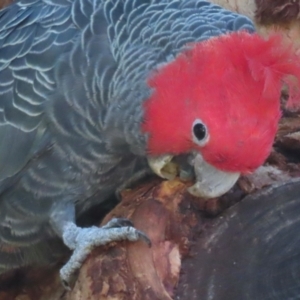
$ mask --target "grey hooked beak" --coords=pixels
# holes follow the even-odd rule
[[[199,153],[193,155],[189,162],[193,168],[194,174],[196,178],[196,181],[194,185],[188,188],[188,192],[193,195],[197,197],[208,198],[213,198],[218,197],[224,194],[231,189],[238,179],[241,173],[226,172],[219,170],[215,168],[211,165],[206,162]],[[163,155],[165,156],[154,157],[148,158],[149,167],[150,166],[154,173],[163,178],[170,180],[174,179],[177,175],[181,173],[179,165],[172,161],[173,157],[172,155]]]
[[[198,197],[209,198],[213,198],[218,197],[224,194],[230,190],[239,178],[240,173],[226,172],[219,170],[215,168],[204,160],[200,154],[197,154],[194,159],[194,169],[196,177],[196,183],[192,186],[187,189],[193,195]]]

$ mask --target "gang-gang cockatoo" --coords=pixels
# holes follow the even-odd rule
[[[0,11],[0,263],[2,271],[34,263],[45,263],[53,260],[54,252],[50,238],[58,236],[74,252],[69,261],[61,270],[61,277],[67,284],[74,271],[79,267],[93,247],[124,239],[134,241],[148,238],[126,221],[115,219],[103,227],[80,228],[76,224],[76,218],[95,205],[103,202],[129,182],[152,170],[162,177],[169,177],[166,165],[175,164],[179,176],[194,176],[196,182],[189,190],[195,195],[210,198],[224,194],[232,187],[240,175],[253,171],[265,161],[271,149],[280,116],[280,94],[283,82],[290,86],[289,104],[296,104],[297,80],[300,76],[299,65],[292,52],[282,44],[279,36],[263,39],[256,34],[252,22],[247,18],[202,0],[21,0]]]

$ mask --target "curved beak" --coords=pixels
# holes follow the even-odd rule
[[[178,165],[172,162],[173,156],[171,155],[162,155],[164,156],[152,157],[148,157],[148,163],[153,172],[160,177],[165,179],[172,180],[177,176],[178,172]]]
[[[218,197],[224,194],[230,190],[239,178],[240,174],[241,173],[225,172],[217,169],[205,161],[200,154],[196,154],[193,162],[196,179],[196,183],[192,186],[187,189],[193,195],[198,197],[209,198],[213,198]]]
[[[192,154],[192,156],[188,160],[193,170],[196,180],[195,184],[188,188],[188,192],[193,195],[197,197],[208,198],[213,198],[218,197],[224,194],[231,189],[238,179],[241,173],[226,172],[219,170],[215,168],[211,165],[206,162],[199,153]],[[163,178],[170,180],[174,179],[180,172],[180,166],[176,163],[172,161],[173,157],[172,155],[163,155],[165,156],[153,157],[148,158],[149,167],[150,166],[154,173]]]

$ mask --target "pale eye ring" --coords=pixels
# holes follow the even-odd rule
[[[196,119],[193,123],[192,128],[192,132],[193,140],[197,145],[202,146],[206,145],[209,140],[209,134],[207,128],[207,127],[200,119]]]

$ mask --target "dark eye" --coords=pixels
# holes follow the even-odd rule
[[[200,123],[196,123],[193,128],[193,132],[196,138],[200,141],[202,141],[206,136],[206,128],[204,124]]]
[[[200,146],[204,146],[208,141],[209,140],[209,136],[208,131],[206,126],[201,120],[197,119],[196,119],[193,124],[192,130],[193,136],[193,141]]]

